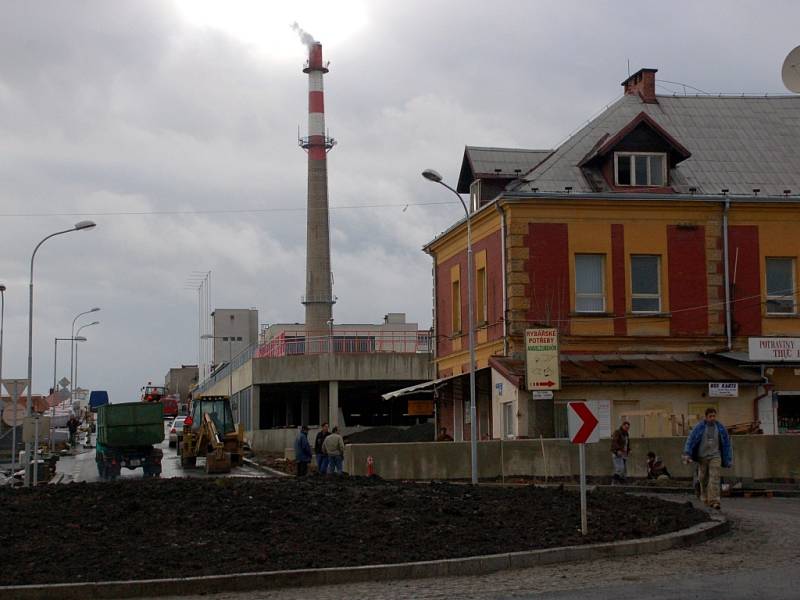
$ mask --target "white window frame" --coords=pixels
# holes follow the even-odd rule
[[[606,301],[606,255],[602,253],[585,253],[576,253],[574,257],[575,273],[574,271],[575,285],[575,312],[588,314],[599,313],[605,313],[607,304]],[[580,256],[597,256],[601,258],[601,265],[600,269],[601,273],[601,289],[600,293],[578,293],[577,268],[577,258]],[[588,310],[578,309],[579,298],[590,298],[594,299],[600,297],[602,301],[602,304],[599,310]]]
[[[662,152],[614,152],[614,181],[616,186],[625,187],[663,187],[668,185],[667,172],[667,154]],[[662,157],[662,184],[651,184],[651,162],[648,157],[657,155]],[[647,179],[648,183],[640,183],[636,181],[635,156],[647,156]],[[620,159],[628,159],[630,167],[631,179],[631,183],[627,184],[620,183],[618,173],[619,173],[618,166]]]
[[[631,291],[631,312],[638,314],[651,314],[660,313],[662,308],[661,295],[662,290],[661,281],[661,255],[647,254],[630,254]],[[656,259],[656,278],[658,289],[656,294],[634,293],[633,269],[632,267],[633,259],[638,257],[651,257]],[[636,299],[655,299],[659,302],[656,310],[635,310],[633,301]]]
[[[765,262],[765,284],[766,300],[765,304],[766,314],[771,315],[797,315],[797,306],[795,288],[796,290],[796,259],[793,257],[779,257],[766,257]],[[770,260],[786,260],[790,261],[791,269],[791,288],[790,293],[779,295],[770,295],[768,284],[768,266]],[[792,311],[781,311],[777,312],[769,310],[769,301],[791,301]]]
[[[512,401],[502,403],[501,409],[503,420],[503,438],[508,439],[512,439],[515,435],[515,429],[514,425],[515,417],[514,402]]]

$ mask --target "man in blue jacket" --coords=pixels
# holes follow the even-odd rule
[[[705,419],[694,427],[687,438],[683,452],[685,460],[689,459],[698,463],[698,477],[700,485],[700,498],[706,505],[716,509],[720,509],[720,467],[727,468],[732,465],[732,445],[726,429],[717,419],[716,409],[710,407],[705,410]]]
[[[310,444],[307,437],[309,429],[307,425],[303,425],[295,441],[294,445],[295,459],[297,467],[297,476],[301,477],[306,475],[308,470],[308,466],[312,458],[312,452]]]

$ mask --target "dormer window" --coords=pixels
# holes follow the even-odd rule
[[[664,186],[666,181],[666,153],[642,153],[614,152],[615,182],[617,186]]]
[[[618,186],[632,186],[643,187],[647,186],[662,187],[666,185],[667,175],[666,171],[667,159],[666,153],[651,153],[639,152],[635,153],[623,152],[614,152],[614,161],[615,183]]]

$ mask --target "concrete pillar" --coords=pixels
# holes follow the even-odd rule
[[[329,388],[327,382],[321,382],[318,387],[319,401],[319,406],[320,422],[329,421]]]
[[[339,426],[339,410],[338,387],[338,381],[330,381],[328,384],[328,395],[329,415],[330,427]]]
[[[261,386],[257,385],[253,385],[251,395],[251,408],[252,430],[254,431],[260,429],[260,403],[260,390]]]
[[[304,389],[301,396],[301,424],[309,424],[309,395],[308,390]]]

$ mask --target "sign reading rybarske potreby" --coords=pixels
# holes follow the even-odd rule
[[[800,338],[772,337],[752,337],[748,339],[749,349],[749,360],[754,361],[800,361]]]
[[[738,383],[709,382],[709,397],[738,397]]]
[[[528,390],[560,390],[559,348],[558,343],[558,330],[553,328],[526,329],[526,382]]]

